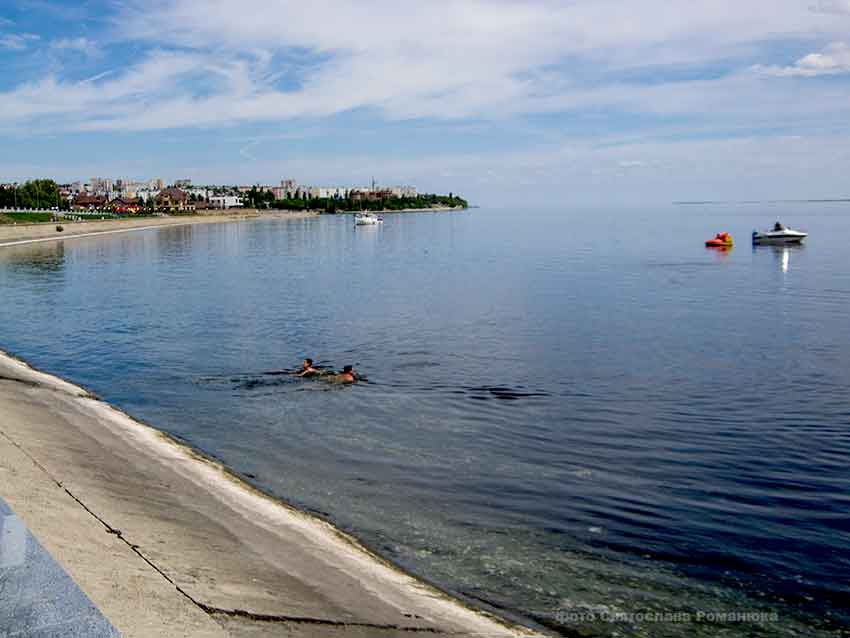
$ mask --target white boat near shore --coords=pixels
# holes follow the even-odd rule
[[[383,216],[370,213],[357,213],[355,216],[355,225],[374,225],[378,224],[383,223]]]

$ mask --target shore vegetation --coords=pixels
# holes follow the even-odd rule
[[[66,199],[60,196],[58,185],[52,179],[37,179],[20,184],[6,185],[0,186],[0,208],[35,209],[69,209],[69,204]]]
[[[0,224],[14,224],[18,223],[25,224],[47,222],[53,221],[54,216],[52,213],[46,212],[7,212],[5,213],[0,213]]]
[[[273,209],[282,210],[316,210],[328,213],[366,211],[388,211],[414,209],[423,209],[443,207],[448,208],[468,208],[468,201],[451,193],[449,195],[423,194],[413,197],[368,197],[300,198],[276,199],[272,193],[255,187],[245,193],[243,197],[245,207],[261,210]]]

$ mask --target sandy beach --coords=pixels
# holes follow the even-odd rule
[[[44,546],[123,636],[397,636],[421,632],[460,636],[503,637],[535,635],[530,631],[474,610],[390,565],[332,526],[258,492],[218,464],[96,398],[82,388],[32,368],[12,357],[0,352],[0,494]]]
[[[6,225],[0,225],[0,247],[42,241],[62,240],[96,235],[144,230],[171,226],[220,223],[261,218],[295,219],[315,216],[319,214],[311,211],[260,211],[248,210],[211,211],[196,215],[156,217],[150,217],[137,219],[129,218],[72,222]],[[63,226],[63,232],[56,232],[57,225]]]

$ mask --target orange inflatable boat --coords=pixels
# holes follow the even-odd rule
[[[714,238],[706,241],[705,244],[708,247],[716,247],[727,248],[733,246],[733,241],[732,236],[726,232],[722,232],[717,234]]]

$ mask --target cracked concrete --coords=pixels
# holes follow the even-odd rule
[[[394,568],[328,524],[271,499],[230,475],[224,468],[89,395],[86,391],[0,354],[0,494],[123,636],[298,636],[393,636],[430,635],[500,637],[537,635],[530,631],[472,609]]]

